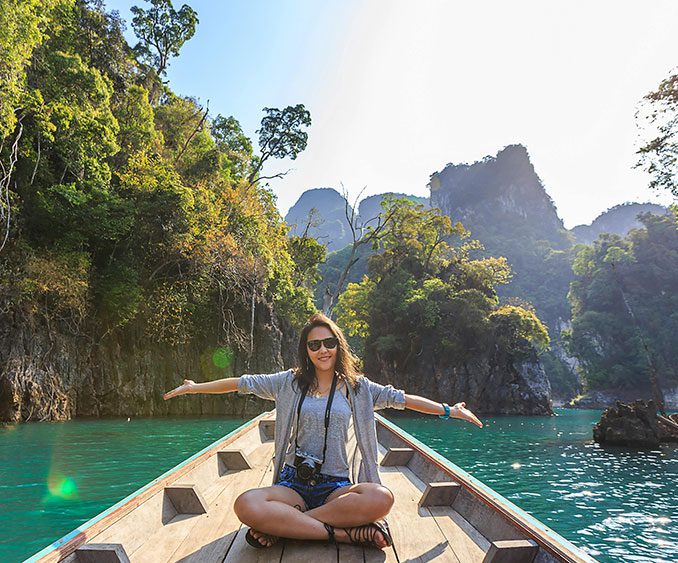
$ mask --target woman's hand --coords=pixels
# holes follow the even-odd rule
[[[460,402],[451,407],[451,416],[461,419],[465,420],[474,424],[480,428],[484,427],[483,426],[482,422],[478,419],[474,413],[468,409],[466,409],[466,402]]]
[[[182,395],[193,393],[196,392],[194,388],[196,384],[193,380],[184,379],[182,385],[168,392],[163,395],[163,399],[166,400]]]

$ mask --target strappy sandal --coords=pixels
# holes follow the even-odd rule
[[[393,539],[390,533],[389,527],[386,521],[382,520],[364,525],[345,529],[351,544],[373,547],[380,549],[383,548],[376,543],[376,536],[377,532],[381,532],[387,545],[382,547],[389,547],[393,545]]]
[[[333,545],[336,545],[335,532],[335,531],[334,527],[326,523],[322,523],[327,531],[328,535],[328,542]]]
[[[262,544],[259,540],[252,535],[252,531],[251,528],[246,531],[245,538],[246,542],[251,546],[255,548],[267,548],[271,547],[276,544],[279,539],[278,537],[273,535],[267,534],[262,534],[268,538],[272,541],[271,545],[266,545]]]

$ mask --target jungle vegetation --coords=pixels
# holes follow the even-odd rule
[[[252,352],[250,314],[259,302],[272,306],[279,317],[297,325],[313,310],[311,290],[326,249],[311,238],[291,237],[277,210],[273,193],[262,185],[262,166],[268,158],[295,158],[306,146],[310,115],[303,105],[265,109],[258,140],[258,153],[234,116],[213,115],[197,99],[176,95],[164,82],[165,71],[197,28],[199,15],[186,5],[176,11],[170,0],[151,0],[133,10],[132,26],[140,42],[132,48],[123,37],[124,23],[116,13],[106,13],[102,0],[1,0],[0,23],[0,149],[1,172],[0,289],[1,312],[18,322],[32,320],[76,334],[86,333],[98,340],[133,323],[150,340],[175,345],[209,333],[237,350]]]

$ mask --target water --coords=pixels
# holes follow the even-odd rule
[[[600,418],[601,412],[557,409],[558,417],[500,417],[485,419],[486,427],[481,430],[459,421],[444,421],[430,417],[391,417],[398,425],[590,554],[601,562],[623,561],[665,563],[678,561],[678,445],[663,445],[661,449],[638,451],[600,446],[592,442],[591,428]]]
[[[664,446],[660,450],[637,452],[616,448],[602,448],[591,442],[591,426],[600,418],[600,411],[559,410],[559,417],[501,417],[486,419],[483,431],[459,421],[443,421],[433,417],[393,417],[396,423],[602,562],[623,561],[663,563],[678,561],[678,516],[677,512],[678,446]],[[244,422],[238,418],[205,418],[94,420],[0,426],[0,562],[19,561],[36,552]]]
[[[0,562],[7,563],[23,560],[64,535],[198,451],[244,423],[241,418],[198,418],[97,420],[80,420],[57,423],[32,423],[9,426],[0,424]]]

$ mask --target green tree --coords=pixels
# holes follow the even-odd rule
[[[295,106],[288,106],[281,110],[277,108],[263,108],[266,114],[262,120],[260,129],[256,131],[259,135],[259,146],[261,153],[257,159],[253,162],[251,171],[248,179],[250,184],[260,180],[281,177],[285,172],[268,177],[260,176],[263,165],[271,158],[283,159],[288,158],[295,160],[299,154],[305,150],[308,139],[308,133],[302,129],[311,126],[310,112],[301,103]]]
[[[546,329],[533,312],[516,306],[499,306],[496,285],[507,283],[511,273],[505,259],[488,258],[472,259],[470,254],[479,247],[460,223],[454,224],[437,209],[427,209],[408,200],[386,200],[384,212],[392,217],[379,242],[379,251],[368,259],[368,274],[360,284],[351,283],[340,297],[337,307],[337,319],[351,335],[364,339],[365,365],[369,370],[384,364],[397,365],[399,370],[411,368],[416,358],[425,353],[448,365],[461,366],[494,350],[497,362],[513,362],[549,345]]]
[[[664,216],[644,214],[639,217],[645,228],[632,230],[625,239],[614,235],[603,235],[590,246],[580,246],[574,260],[575,281],[571,285],[569,296],[573,314],[572,330],[566,333],[569,349],[579,361],[581,371],[589,389],[648,391],[650,386],[647,373],[656,366],[661,382],[676,382],[678,375],[675,366],[678,359],[673,341],[678,327],[678,315],[674,314],[678,306],[678,212],[674,211]]]
[[[657,189],[666,189],[678,198],[678,72],[661,81],[657,89],[644,97],[645,105],[637,115],[639,121],[643,120],[642,126],[648,125],[655,136],[644,144],[639,150],[640,159],[638,165],[646,170],[652,177],[650,187]]]
[[[131,8],[133,14],[132,27],[140,42],[133,48],[140,58],[152,66],[158,76],[164,76],[170,58],[178,55],[181,48],[194,34],[198,21],[197,13],[189,6],[184,4],[179,11],[175,10],[171,0],[145,0],[152,5],[148,10],[135,6]]]

